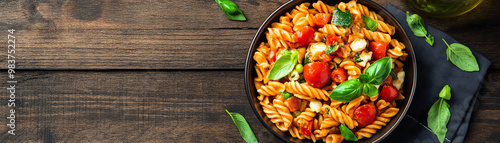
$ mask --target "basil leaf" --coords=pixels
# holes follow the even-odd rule
[[[451,90],[449,86],[447,85],[445,85],[439,94],[439,97],[447,100],[450,100],[451,96],[451,91],[449,90]]]
[[[392,68],[390,74],[393,80],[397,80],[398,79],[397,75],[393,69]]]
[[[450,45],[443,39],[442,39],[448,47],[447,52],[447,59],[449,60],[455,65],[462,70],[471,72],[474,71],[480,71],[479,66],[474,55],[472,53],[469,48],[464,45],[457,43],[453,43]]]
[[[295,111],[294,113],[293,111],[293,116],[296,117],[298,117],[301,113],[301,111]]]
[[[284,52],[280,58],[275,62],[269,73],[268,78],[272,80],[278,80],[289,74],[294,68],[298,58],[298,51],[292,54],[292,52],[288,51],[284,51]]]
[[[383,58],[378,60],[372,64],[366,69],[365,74],[367,74],[369,79],[368,79],[367,83],[378,85],[382,84],[385,79],[387,78],[390,73],[392,69],[392,59],[389,57],[385,57]]]
[[[340,131],[345,140],[350,141],[358,141],[358,139],[352,131],[348,128],[347,128],[345,124],[341,124],[340,127]]]
[[[360,96],[362,92],[362,84],[359,79],[353,79],[346,81],[337,86],[331,93],[329,96],[332,99],[343,102],[348,102]]]
[[[255,136],[252,130],[247,122],[243,116],[237,113],[231,112],[229,112],[226,108],[226,111],[230,116],[235,124],[238,128],[243,139],[248,143],[258,143],[258,141]]]
[[[329,55],[330,55],[337,51],[339,47],[338,43],[337,45],[329,45],[327,49],[325,51],[326,54]]]
[[[424,22],[422,18],[418,15],[416,14],[410,15],[410,14],[407,10],[407,15],[406,19],[409,26],[411,30],[416,36],[423,37],[427,35],[427,31],[426,31]]]
[[[428,117],[427,120],[428,126],[436,135],[441,143],[443,143],[446,135],[447,130],[448,130],[446,126],[451,116],[449,109],[450,105],[442,98],[439,99],[439,100],[434,103],[428,113]]]
[[[375,31],[378,27],[378,22],[374,20],[367,16],[364,16],[362,17],[365,24],[366,29],[368,29],[372,31]]]
[[[326,43],[326,38],[330,35],[326,35],[328,36],[324,36],[322,39],[322,42],[325,43]]]
[[[366,74],[360,74],[360,76],[358,78],[362,84],[365,84],[369,82],[370,78],[370,76]]]
[[[376,87],[372,84],[365,84],[363,87],[363,94],[364,92],[367,96],[372,97],[376,95],[377,95],[378,91],[377,87]]]
[[[432,47],[434,42],[434,37],[432,37],[429,33],[429,36],[426,36],[426,42],[428,42]]]
[[[354,60],[356,63],[363,62],[362,58],[361,60],[359,54],[360,53],[356,53],[354,59]]]
[[[230,0],[215,0],[224,12],[226,16],[227,17],[232,20],[245,21],[246,19],[242,12],[235,3],[234,3]]]
[[[294,96],[294,95],[285,91],[281,92],[280,92],[283,98],[286,99],[287,99]]]
[[[427,31],[423,20],[420,16],[416,14],[410,15],[410,14],[407,10],[407,17],[406,19],[409,26],[411,30],[414,34],[415,35],[419,37],[425,37],[426,42],[430,43],[428,44],[432,46],[433,46],[434,41],[434,37],[432,37],[429,33],[429,36],[427,36]]]
[[[309,64],[307,63],[311,63],[310,58],[309,60],[310,54],[310,52],[307,52],[305,57],[304,60],[304,65]]]
[[[332,13],[333,16],[331,22],[332,24],[346,28],[350,26],[351,25],[353,21],[352,19],[352,15],[351,15],[349,10],[341,11],[337,6]]]

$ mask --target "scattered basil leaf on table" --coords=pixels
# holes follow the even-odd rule
[[[447,55],[447,60],[451,61],[452,63],[462,70],[471,72],[474,71],[480,71],[479,66],[474,55],[472,53],[469,48],[464,45],[457,43],[453,43],[450,45],[443,39],[442,39],[448,47],[446,51]]]
[[[419,15],[415,14],[410,15],[410,14],[407,10],[407,15],[406,20],[411,30],[414,34],[416,36],[421,37],[425,37],[427,42],[429,43],[429,45],[433,46],[434,41],[434,37],[432,37],[429,33],[429,36],[427,36],[427,31],[423,20]]]
[[[234,3],[230,0],[215,0],[224,12],[227,17],[232,20],[243,21],[247,20],[246,19],[242,12],[235,3]]]
[[[298,61],[298,53],[299,53],[297,49],[294,49],[294,53],[291,52],[287,50],[283,52],[283,53],[279,59],[277,59],[270,71],[268,77],[269,79],[274,80],[278,80],[289,74],[293,70],[295,66]]]
[[[434,103],[430,109],[428,113],[428,117],[427,120],[428,126],[436,135],[441,143],[443,143],[447,132],[448,130],[446,126],[451,116],[450,111],[449,112],[450,105],[444,99],[449,100],[451,96],[450,88],[447,84],[441,91],[439,95],[439,100]]]
[[[238,128],[243,139],[248,143],[258,143],[258,141],[255,136],[252,130],[247,122],[243,116],[239,114],[234,112],[229,112],[226,108],[226,111],[230,116],[235,124]]]
[[[352,24],[353,20],[352,21],[352,16],[349,10],[341,11],[337,6],[332,13],[333,16],[331,22],[332,24],[343,27],[345,28],[350,26]]]
[[[340,129],[341,133],[345,140],[350,141],[358,141],[358,139],[352,131],[347,127],[346,126],[345,124],[341,124],[340,127]]]
[[[348,102],[359,97],[363,92],[370,97],[374,96],[378,93],[378,89],[374,86],[382,84],[384,80],[388,77],[392,69],[392,59],[389,57],[385,57],[378,60],[371,65],[366,69],[364,74],[360,74],[359,79],[352,79],[344,82],[340,84],[331,92],[329,96],[331,99],[343,102]]]
[[[363,20],[365,24],[366,29],[373,31],[375,31],[378,27],[378,22],[374,20],[367,16],[362,16]]]

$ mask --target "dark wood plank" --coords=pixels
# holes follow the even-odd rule
[[[174,142],[243,142],[236,127],[224,110],[241,113],[248,120],[258,139],[262,142],[276,142],[280,141],[264,128],[252,111],[247,99],[244,89],[243,71],[150,71],[25,71],[18,73],[16,89],[16,137],[8,134],[0,134],[0,140],[7,141],[26,142],[31,141],[38,142],[49,140],[60,142],[94,142],[98,141],[113,142],[169,141]],[[469,131],[468,140],[491,141],[499,133],[496,129],[500,120],[500,109],[498,105],[500,98],[497,84],[488,83],[500,81],[500,75],[491,75],[491,81],[487,81],[483,88],[479,97],[478,107],[474,113]],[[8,106],[0,106],[0,111],[9,111]],[[8,112],[0,112],[0,116],[4,117],[9,116]],[[0,125],[0,131],[7,131],[8,127]],[[1,119],[0,124],[6,124],[7,119]],[[1,87],[7,87],[6,83],[2,82]],[[2,100],[6,101],[8,97],[2,96]],[[0,80],[7,81],[3,75]]]
[[[29,142],[40,142],[48,140],[59,142],[164,142],[243,142],[238,130],[225,110],[241,113],[249,122],[259,140],[275,142],[279,140],[268,132],[252,112],[243,87],[243,71],[194,71],[188,72],[182,71],[139,71],[131,72],[127,71],[99,72],[71,71],[27,71],[18,74],[16,93],[16,137],[5,133],[0,134],[0,140],[4,141]],[[7,106],[0,106],[0,116],[5,117],[9,116]],[[0,126],[0,131],[7,132],[7,119],[3,118],[0,122],[5,126]],[[1,83],[2,87],[9,86],[5,83]],[[1,100],[7,100],[4,95]],[[2,77],[3,81],[8,80]]]
[[[193,0],[175,1],[110,1],[63,1],[48,0],[46,1],[1,1],[0,5],[7,8],[0,10],[0,29],[16,28],[17,48],[17,62],[18,69],[50,70],[73,69],[243,69],[245,60],[250,43],[257,29],[269,14],[286,0],[262,1],[236,1],[249,19],[245,22],[238,22],[229,20],[225,17],[216,3],[212,1],[197,1]],[[465,44],[483,53],[490,59],[495,61],[499,52],[497,48],[500,43],[495,36],[499,34],[500,29],[498,20],[492,20],[498,10],[499,2],[487,1],[471,12],[452,20],[435,19],[424,17],[426,22],[452,35]],[[409,10],[405,3],[400,1],[390,2],[404,10]],[[379,0],[378,3],[385,6],[390,0]],[[493,64],[493,68],[498,69],[500,65]],[[4,30],[1,35],[8,35]],[[0,62],[5,62],[3,58]]]

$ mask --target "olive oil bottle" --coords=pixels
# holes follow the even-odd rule
[[[482,0],[407,0],[408,3],[412,8],[417,10],[428,16],[441,18],[457,16],[466,13],[471,10],[475,8],[478,4],[482,2]]]

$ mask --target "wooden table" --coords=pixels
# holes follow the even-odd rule
[[[247,119],[260,142],[280,142],[258,120],[250,108],[244,87],[244,65],[247,52],[251,41],[258,28],[268,15],[287,0],[235,0],[249,20],[245,22],[228,21],[214,0],[150,1],[126,0],[79,0],[45,0],[41,1],[19,0],[17,1],[0,1],[0,37],[3,37],[2,76],[0,76],[2,89],[8,88],[7,59],[6,43],[8,39],[8,29],[15,29],[16,50],[15,77],[16,82],[15,108],[8,107],[8,91],[2,90],[0,110],[0,141],[15,142],[219,142],[243,142],[241,136],[224,109],[240,113]],[[445,31],[466,45],[481,52],[493,62],[484,81],[465,142],[500,142],[500,68],[499,49],[500,21],[498,16],[500,1],[486,0],[473,11],[459,17],[447,19],[436,19],[424,17],[425,22]],[[8,134],[7,118],[10,109],[15,109],[15,136]],[[403,0],[390,2],[403,10],[410,10]],[[389,0],[374,0],[385,7]]]

